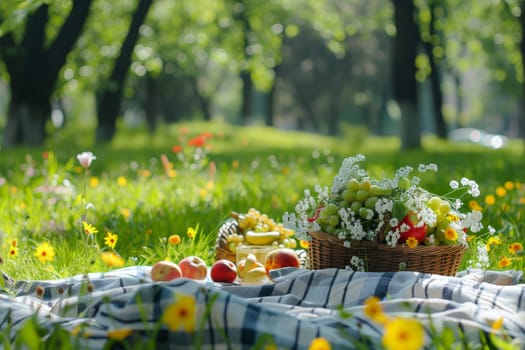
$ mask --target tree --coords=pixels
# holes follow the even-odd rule
[[[415,79],[416,71],[415,62],[417,54],[417,45],[419,37],[419,32],[414,18],[415,12],[415,8],[413,0],[393,0],[394,8],[394,18],[396,29],[396,35],[394,39],[393,56],[393,69],[392,67],[394,97],[398,104],[401,111],[401,122],[400,126],[401,148],[406,149],[421,148],[421,122],[419,117],[417,108],[418,102],[417,83]]]
[[[442,60],[443,56],[443,47],[440,42],[441,38],[436,27],[443,25],[439,22],[444,12],[442,4],[438,0],[434,0],[425,8],[419,8],[421,24],[421,37],[425,54],[428,58],[430,73],[430,80],[432,96],[432,107],[434,120],[435,132],[438,138],[447,139],[447,127],[443,113],[443,94],[441,85],[442,79],[438,60]]]
[[[12,30],[0,37],[0,54],[9,75],[10,98],[6,125],[3,131],[2,146],[7,148],[19,145],[39,146],[43,144],[46,136],[46,122],[50,119],[51,107],[51,100],[59,75],[68,55],[81,33],[87,18],[92,0],[73,0],[69,13],[54,38],[48,38],[46,34],[50,20],[50,4],[42,3],[27,17],[20,40]]]
[[[120,112],[123,90],[125,81],[132,59],[132,54],[139,37],[139,30],[145,19],[153,0],[137,0],[138,4],[131,21],[128,32],[121,46],[119,55],[114,63],[113,69],[108,80],[97,96],[97,115],[98,123],[96,133],[96,140],[99,142],[107,142],[112,140],[116,130],[116,121]]]

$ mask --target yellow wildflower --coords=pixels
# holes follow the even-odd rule
[[[500,187],[497,187],[496,191],[496,195],[499,197],[504,197],[506,195],[507,191],[504,187],[498,186]]]
[[[113,233],[107,230],[106,235],[104,238],[105,245],[113,249],[115,248],[118,239],[118,235]]]
[[[133,333],[133,329],[128,327],[129,328],[123,328],[111,330],[107,331],[107,335],[108,339],[111,339],[117,341],[122,341]]]
[[[406,240],[407,247],[408,246],[410,248],[415,248],[417,247],[419,243],[417,239],[415,237],[411,236]]]
[[[89,186],[92,188],[96,188],[99,184],[99,179],[97,177],[93,176],[94,177],[90,177],[89,182]]]
[[[498,267],[500,268],[504,268],[510,266],[512,264],[512,260],[509,258],[505,256],[501,256],[499,261],[498,263]]]
[[[310,344],[308,350],[330,350],[331,348],[331,346],[328,340],[322,337],[318,337],[313,339]]]
[[[17,257],[19,253],[18,252],[18,247],[11,245],[8,251],[8,256],[9,258],[13,258]]]
[[[504,184],[504,188],[509,191],[514,189],[515,185],[514,186],[514,182],[510,181],[506,181]]]
[[[517,242],[510,244],[508,249],[511,254],[516,254],[521,251],[523,251],[523,247],[521,243]]]
[[[120,176],[117,178],[117,182],[118,186],[123,187],[127,185],[127,181],[126,177],[122,176]]]
[[[196,235],[196,232],[194,228],[190,227],[187,230],[187,235],[190,239],[194,239]]]
[[[501,238],[497,236],[493,236],[491,237],[490,237],[486,245],[486,250],[489,251],[491,250],[492,246],[498,245],[502,243]]]
[[[492,324],[491,328],[492,332],[496,332],[500,330],[503,326],[503,317],[499,317],[499,318],[495,320]]]
[[[131,214],[131,211],[129,209],[125,208],[121,208],[120,211],[122,216],[126,218],[129,218]]]
[[[453,242],[457,241],[458,237],[457,231],[454,228],[450,227],[449,227],[444,230],[444,236],[447,241]]]
[[[424,344],[424,329],[421,323],[415,319],[403,318],[399,317],[389,322],[385,325],[383,339],[382,337],[382,342],[386,349],[391,350],[417,350],[422,348]]]
[[[101,260],[107,265],[110,267],[121,267],[125,265],[124,259],[115,253],[110,251],[105,251],[107,252],[102,252],[100,255]]]
[[[494,205],[496,200],[495,196],[491,194],[490,194],[486,196],[485,197],[485,204],[490,205]]]
[[[169,244],[176,245],[180,244],[181,243],[181,239],[179,235],[175,234],[170,236],[169,236],[168,240]]]
[[[53,247],[48,243],[47,242],[43,242],[38,245],[34,254],[35,257],[42,263],[50,262],[54,260],[55,255],[55,251]]]
[[[469,208],[472,210],[481,212],[482,210],[482,208],[479,203],[475,200],[470,200],[469,203]]]
[[[90,224],[85,221],[82,221],[82,223],[85,234],[89,235],[94,234],[98,232],[97,228]]]
[[[187,332],[191,332],[195,330],[195,323],[196,319],[195,315],[196,307],[196,302],[193,296],[176,293],[175,296],[175,302],[168,306],[165,310],[162,316],[161,321],[167,326],[170,331],[178,331],[181,327]]]
[[[368,317],[375,322],[382,324],[386,323],[388,319],[384,313],[381,306],[379,297],[373,296],[366,299],[365,302],[364,314]]]

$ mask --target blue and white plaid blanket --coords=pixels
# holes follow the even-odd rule
[[[251,349],[270,339],[281,349],[307,349],[313,338],[324,337],[331,343],[332,349],[350,349],[354,347],[351,339],[370,339],[368,349],[381,342],[382,326],[371,321],[364,313],[364,301],[371,296],[377,296],[386,315],[414,317],[423,322],[429,341],[431,324],[439,330],[448,327],[457,332],[461,331],[474,343],[479,342],[480,332],[490,334],[494,320],[503,319],[503,332],[514,339],[518,348],[525,348],[525,284],[520,284],[521,274],[517,272],[465,271],[454,277],[449,277],[411,272],[369,273],[332,269],[313,271],[301,269],[281,269],[274,282],[258,286],[222,285],[210,282],[199,282],[181,278],[170,282],[152,282],[149,276],[150,267],[129,267],[106,273],[93,273],[59,280],[39,281],[19,281],[14,283],[16,295],[0,294],[0,331],[8,332],[13,343],[27,320],[36,317],[41,325],[50,329],[57,324],[70,331],[78,342],[78,349],[102,349],[108,340],[108,335],[119,329],[133,330],[127,339],[132,344],[153,336],[157,349],[194,349],[198,341],[202,348],[225,349]],[[195,297],[196,332],[171,331],[160,321],[165,310],[179,293]]]

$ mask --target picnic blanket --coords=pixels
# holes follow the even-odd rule
[[[377,296],[385,313],[390,316],[402,316],[418,318],[424,325],[429,342],[431,324],[439,330],[448,327],[463,333],[474,343],[479,342],[479,332],[490,334],[494,320],[503,319],[503,332],[514,339],[518,348],[525,348],[525,287],[518,271],[500,272],[473,270],[463,271],[455,277],[450,277],[413,272],[366,273],[339,269],[330,269],[313,271],[304,269],[283,269],[274,271],[274,283],[252,286],[213,283],[209,281],[202,282],[181,278],[168,282],[152,282],[149,276],[150,266],[137,266],[119,269],[108,273],[93,273],[57,280],[35,281],[17,281],[0,296],[0,331],[8,332],[13,343],[27,320],[37,318],[38,322],[49,329],[58,324],[72,334],[78,342],[78,349],[102,349],[115,330],[130,330],[126,341],[136,345],[140,341],[153,336],[157,349],[193,349],[198,347],[220,349],[250,349],[270,339],[280,349],[307,349],[313,338],[323,337],[330,342],[332,349],[353,349],[352,340],[368,338],[370,350],[380,345],[383,328],[364,314],[364,301],[371,296]],[[195,299],[195,332],[184,332],[184,323],[179,329],[171,330],[162,321],[163,313],[181,294]]]

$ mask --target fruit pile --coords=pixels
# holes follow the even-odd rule
[[[150,276],[153,281],[171,281],[178,278],[185,278],[204,281],[210,278],[213,282],[228,283],[233,283],[239,280],[248,284],[257,284],[262,283],[269,278],[269,272],[272,270],[287,267],[300,267],[300,262],[294,250],[287,248],[277,248],[268,253],[265,257],[263,261],[258,261],[254,254],[250,253],[244,258],[236,264],[229,260],[225,259],[221,259],[217,260],[209,267],[203,259],[197,256],[188,256],[184,258],[177,263],[163,260],[156,263],[151,267]]]
[[[231,217],[236,220],[239,228],[237,232],[232,234],[227,237],[228,249],[234,253],[239,245],[270,245],[276,248],[288,248],[295,249],[297,246],[297,242],[294,236],[295,232],[292,230],[284,227],[283,223],[276,223],[273,219],[253,208],[250,208],[247,213],[240,214],[236,212],[232,212]]]

